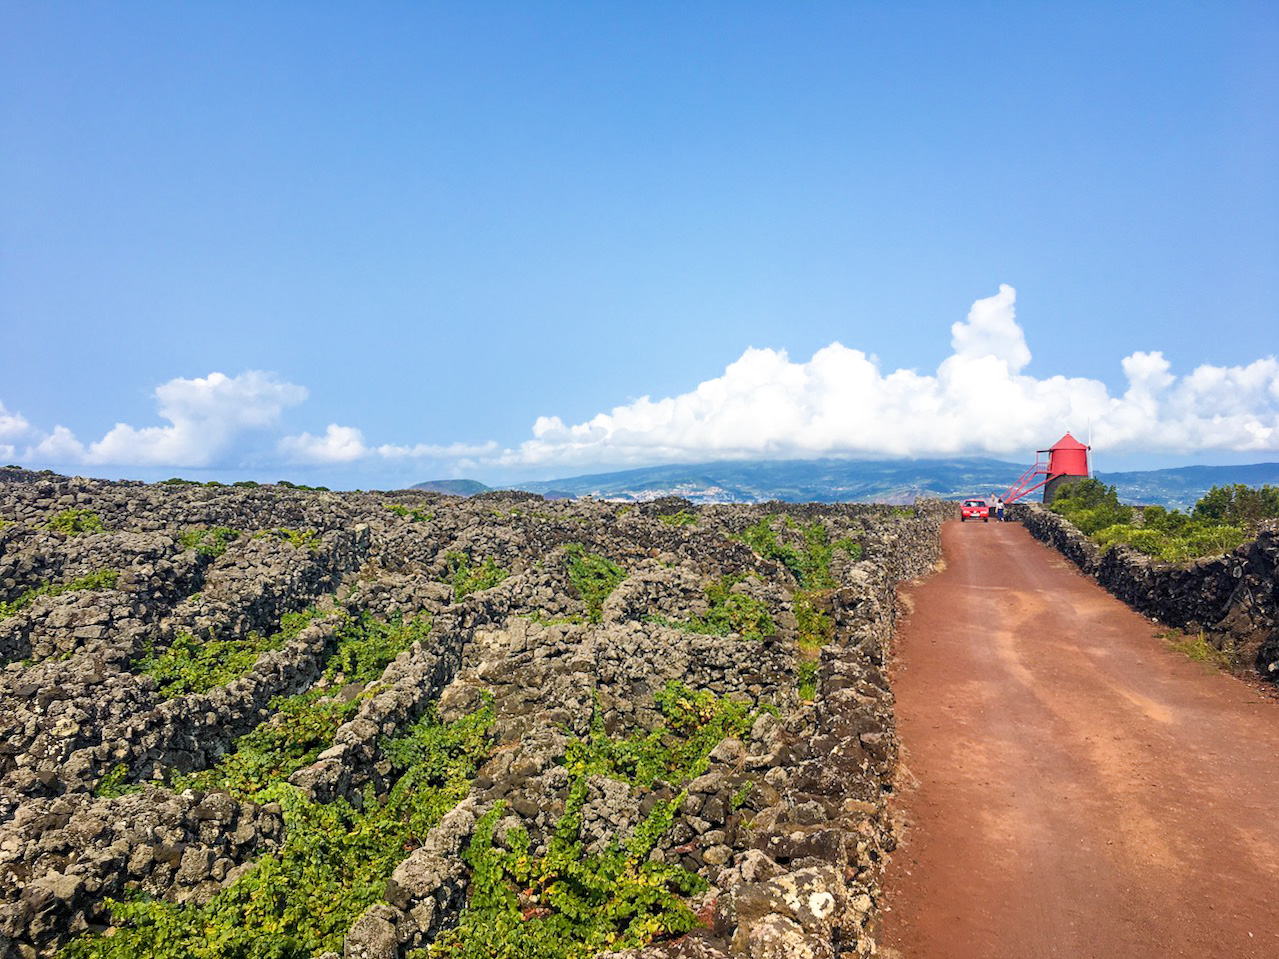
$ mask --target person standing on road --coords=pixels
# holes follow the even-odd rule
[[[996,515],[997,522],[1004,522],[1004,502],[1001,497],[994,495],[993,499]]]

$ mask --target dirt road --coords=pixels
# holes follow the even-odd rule
[[[907,830],[886,876],[885,953],[907,959],[1223,957],[1279,957],[1279,704],[1246,685],[1169,649],[1153,624],[1114,599],[1017,524],[953,523],[943,529],[945,569],[906,593],[911,612],[897,634],[894,686],[906,771],[898,802]]]

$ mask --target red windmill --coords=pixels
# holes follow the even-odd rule
[[[1006,503],[1016,502],[1040,487],[1044,487],[1043,502],[1051,502],[1056,490],[1063,484],[1076,482],[1089,476],[1088,452],[1091,447],[1079,442],[1068,431],[1059,441],[1047,450],[1038,450],[1035,464],[1029,469],[1008,489],[1003,498]],[[1046,461],[1040,459],[1045,452],[1048,456]]]

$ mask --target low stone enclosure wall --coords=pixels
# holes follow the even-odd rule
[[[70,944],[77,956],[143,954],[139,914],[108,902],[152,898],[176,924],[185,910],[251,908],[257,894],[241,894],[269,862],[290,863],[298,836],[328,816],[358,834],[389,828],[378,813],[407,803],[421,821],[359,859],[385,861],[385,872],[323,904],[330,930],[312,935],[293,922],[275,954],[402,958],[464,928],[475,897],[475,863],[490,835],[494,857],[537,863],[568,835],[581,862],[642,847],[638,871],[667,869],[654,893],[678,890],[693,929],[625,954],[649,956],[865,956],[874,951],[882,864],[894,841],[886,808],[898,752],[884,658],[895,623],[897,583],[930,571],[940,556],[939,530],[954,504],[926,503],[910,508],[776,504],[695,507],[678,498],[628,505],[503,493],[466,499],[414,491],[335,493],[288,488],[116,483],[0,469],[0,958],[51,956]],[[469,774],[442,787],[443,773],[416,762],[442,733],[482,719],[479,753]],[[515,927],[537,924],[553,904],[511,887]],[[711,715],[738,717],[713,736],[697,724]],[[689,733],[672,718],[671,702],[683,702]],[[644,762],[686,757],[645,775]],[[168,942],[164,955],[182,955],[180,938]]]
[[[1023,522],[1034,537],[1054,547],[1115,596],[1156,621],[1183,630],[1201,632],[1212,645],[1230,655],[1236,670],[1253,671],[1273,682],[1279,682],[1279,529],[1262,529],[1257,538],[1228,554],[1183,564],[1157,562],[1121,544],[1104,552],[1062,516],[1037,505],[1015,506],[1014,518]]]

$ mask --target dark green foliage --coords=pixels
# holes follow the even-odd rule
[[[649,860],[648,855],[672,822],[676,800],[657,805],[626,844],[614,844],[598,854],[587,854],[578,840],[556,832],[545,857],[531,857],[527,833],[513,829],[505,838],[509,851],[493,846],[493,829],[503,810],[501,804],[482,819],[463,857],[472,870],[469,901],[458,926],[441,934],[426,953],[431,957],[457,957],[461,959],[585,959],[605,950],[639,947],[659,938],[689,932],[698,920],[683,898],[705,889],[705,881],[681,867]]]
[[[840,549],[854,562],[862,556],[862,545],[848,536],[832,542],[827,528],[817,519],[796,529],[787,517],[781,524],[789,541],[784,542],[775,527],[777,516],[767,516],[747,529],[742,540],[763,557],[774,559],[787,567],[798,581],[800,589],[795,592],[793,610],[797,620],[798,640],[801,648],[813,650],[833,641],[835,634],[834,624],[830,617],[818,608],[818,603],[836,585],[830,568],[835,552]]]
[[[445,560],[449,581],[453,585],[455,602],[469,594],[493,587],[507,578],[509,573],[497,564],[491,557],[485,559],[479,566],[472,566],[469,556],[460,552],[451,552],[445,555]]]
[[[224,789],[239,798],[258,800],[262,792],[315,760],[331,743],[338,728],[357,713],[362,701],[358,697],[346,700],[329,695],[337,684],[366,684],[377,678],[397,654],[429,635],[430,619],[424,616],[405,622],[383,623],[367,615],[347,622],[339,630],[338,645],[323,674],[328,685],[293,696],[277,698],[271,702],[272,718],[237,740],[234,751],[223,757],[215,767],[175,778],[173,788]]]
[[[570,743],[564,764],[575,781],[593,775],[603,775],[647,788],[656,778],[677,784],[705,773],[709,753],[724,737],[741,735],[750,725],[756,715],[748,706],[703,690],[693,690],[679,683],[669,682],[653,697],[665,721],[652,731],[614,740],[605,733],[601,712],[596,709],[588,738]]]
[[[231,484],[233,487],[242,488],[258,488],[261,484],[256,481],[248,480],[242,480],[240,481],[236,481]]]
[[[48,529],[61,532],[70,535],[104,532],[105,528],[98,514],[88,509],[76,508],[70,508],[60,512],[50,519],[47,525]]]
[[[1268,485],[1253,488],[1239,483],[1229,486],[1213,487],[1193,506],[1194,519],[1213,521],[1224,525],[1245,526],[1269,519],[1279,518],[1279,487]]]
[[[147,898],[109,903],[116,928],[111,936],[86,936],[72,942],[60,955],[74,959],[301,959],[329,951],[342,952],[344,935],[368,905],[381,901],[388,877],[400,861],[467,792],[476,769],[487,753],[492,711],[488,706],[446,727],[429,714],[400,736],[382,743],[385,751],[399,760],[400,777],[383,802],[368,794],[360,810],[341,800],[325,805],[307,800],[291,786],[277,781],[261,793],[261,799],[282,804],[286,829],[284,846],[277,854],[264,857],[252,871],[215,896],[206,906],[180,905]]]
[[[202,693],[227,683],[247,673],[262,652],[279,648],[282,644],[277,634],[267,638],[255,633],[243,638],[200,640],[187,631],[178,634],[166,649],[157,651],[149,646],[141,659],[132,665],[136,673],[153,676],[161,694],[167,699],[191,693]]]
[[[798,550],[792,545],[781,540],[771,525],[777,517],[770,515],[762,518],[743,532],[741,538],[744,543],[762,557],[780,562],[799,580],[803,573],[804,562]]]
[[[194,548],[198,555],[215,558],[223,554],[229,545],[241,535],[240,531],[228,527],[218,526],[210,528],[195,527],[182,531],[178,537],[179,546],[184,550]]]
[[[678,527],[683,527],[696,525],[697,521],[697,515],[686,510],[681,510],[676,513],[663,515],[659,517],[660,521],[667,525]]]
[[[135,673],[153,676],[164,698],[171,698],[192,693],[201,693],[226,684],[248,673],[262,653],[280,648],[295,637],[307,625],[323,615],[313,609],[284,615],[279,631],[267,637],[254,633],[242,638],[200,640],[188,632],[179,633],[167,648],[157,651],[149,645],[142,658],[134,663],[132,668]]]
[[[201,484],[198,481],[190,480],[178,477],[172,477],[162,481],[158,485],[183,486],[197,486]]]
[[[779,562],[789,570],[803,589],[813,590],[832,589],[835,585],[830,568],[835,551],[842,550],[853,560],[861,559],[862,545],[847,536],[832,542],[829,531],[818,519],[795,528],[789,518],[784,518],[781,525],[785,533],[784,538],[774,527],[778,517],[770,514],[742,532],[741,540],[762,557]]]
[[[97,786],[93,791],[94,795],[100,798],[115,798],[130,792],[134,788],[126,782],[129,770],[127,763],[119,763],[114,766],[102,777]]]
[[[1167,561],[1184,561],[1234,550],[1248,539],[1248,526],[1271,515],[1279,516],[1279,488],[1267,486],[1255,489],[1240,485],[1213,488],[1195,506],[1190,515],[1158,506],[1144,507],[1138,516],[1133,508],[1119,504],[1115,489],[1090,479],[1065,487],[1051,505],[1051,509],[1063,516],[1104,549],[1123,544],[1152,557]]]
[[[408,519],[412,522],[422,522],[430,520],[433,516],[432,512],[417,508],[411,508],[403,504],[397,503],[384,503],[386,508],[400,517]]]
[[[1056,493],[1049,509],[1064,516],[1083,533],[1090,536],[1110,526],[1129,523],[1133,515],[1132,507],[1120,503],[1114,486],[1107,486],[1099,481],[1090,478],[1061,487]]]
[[[803,700],[810,701],[815,698],[816,690],[816,676],[819,663],[814,659],[801,658],[796,665],[796,681],[798,696]]]
[[[320,545],[320,536],[314,529],[298,529],[281,527],[272,529],[255,532],[251,538],[255,539],[274,538],[287,543],[294,548],[303,549],[314,552]]]
[[[799,590],[794,597],[793,611],[797,621],[798,641],[801,648],[816,649],[833,641],[835,634],[834,624],[830,616],[818,609],[814,603],[814,594]]]
[[[597,854],[586,853],[580,839],[580,815],[590,775],[605,775],[644,787],[657,778],[679,785],[705,772],[709,753],[724,736],[742,734],[755,716],[746,706],[671,683],[655,698],[666,722],[651,732],[615,741],[606,735],[598,708],[588,738],[571,743],[564,759],[571,781],[566,808],[542,858],[531,856],[527,834],[517,828],[505,836],[505,850],[494,846],[492,831],[504,812],[500,805],[482,819],[464,857],[472,871],[470,899],[457,928],[443,933],[429,950],[429,957],[469,959],[584,959],[604,950],[632,948],[691,930],[698,920],[683,898],[706,888],[701,878],[677,866],[650,860],[649,855],[669,828],[685,793],[656,805],[627,842],[614,842]]]
[[[386,622],[374,618],[366,612],[359,617],[346,623],[339,632],[339,648],[326,666],[325,677],[332,681],[340,680],[346,683],[368,683],[380,677],[386,666],[402,652],[415,644],[426,640],[431,630],[431,617],[423,613],[407,620],[399,618]]]
[[[601,620],[603,603],[626,576],[625,571],[617,564],[606,557],[589,553],[579,544],[574,543],[565,547],[570,582],[581,596],[587,607],[590,621],[598,624]]]
[[[62,584],[47,584],[29,589],[10,602],[0,604],[0,620],[10,616],[27,607],[38,598],[44,596],[57,596],[69,592],[85,590],[114,589],[118,580],[119,572],[114,570],[101,570]]]
[[[691,632],[714,635],[740,634],[744,639],[757,641],[776,632],[777,628],[765,601],[741,592],[735,592],[732,588],[741,578],[726,577],[713,583],[706,588],[705,594],[710,605],[708,612],[702,616],[692,618],[677,625]]]

